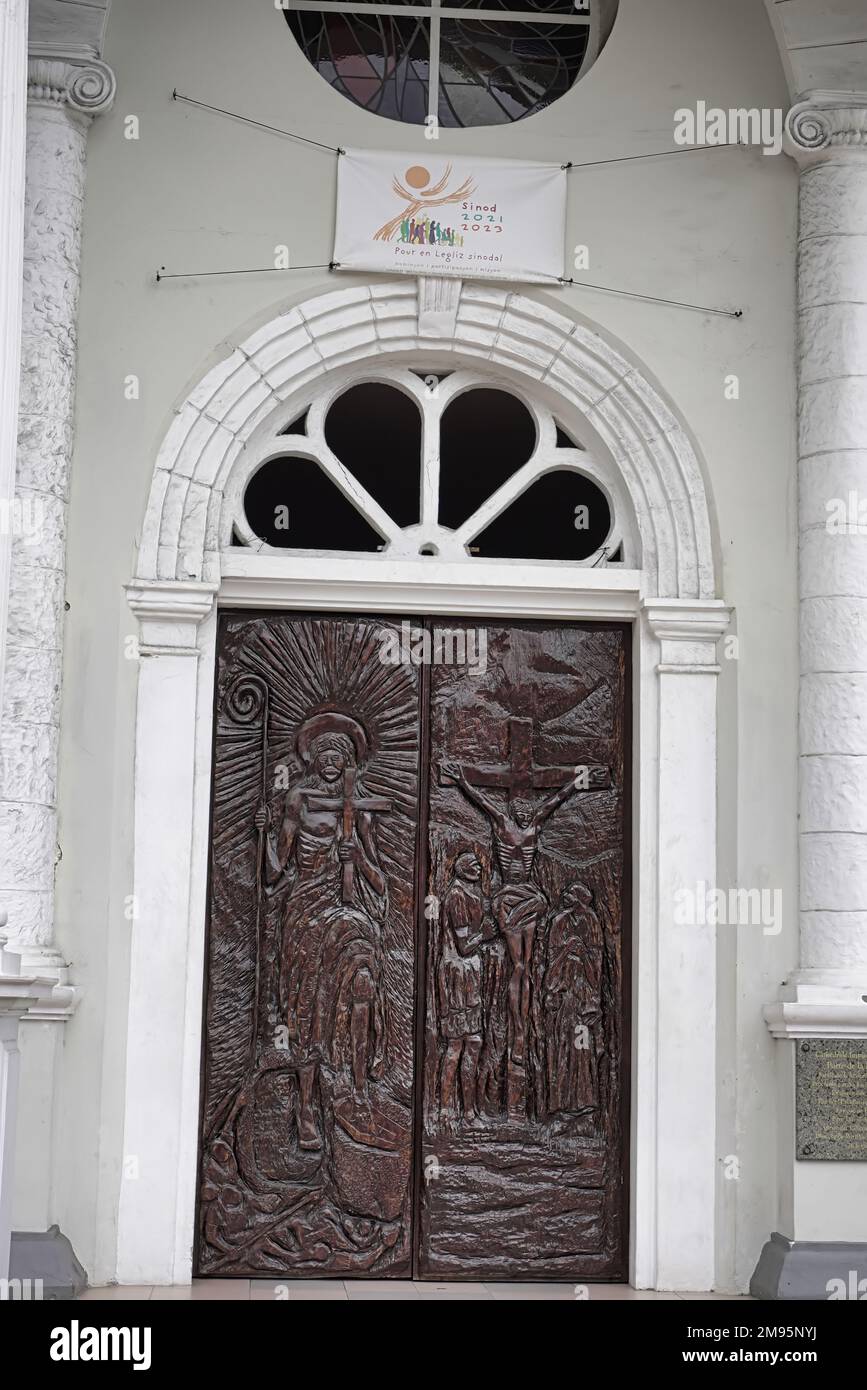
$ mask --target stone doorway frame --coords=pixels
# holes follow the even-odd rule
[[[197,1172],[202,1013],[217,607],[629,622],[633,630],[633,941],[630,1280],[636,1287],[699,1291],[714,1286],[717,1166],[717,997],[716,930],[673,925],[676,889],[717,880],[717,644],[731,616],[717,593],[718,562],[709,492],[700,459],[685,426],[648,376],[590,325],[563,316],[540,295],[531,299],[502,287],[407,279],[325,293],[285,310],[230,349],[178,406],[156,462],[134,580],[126,591],[141,632],[135,759],[134,920],[131,952],[123,1149],[128,1158],[119,1196],[116,1278],[126,1284],[186,1284],[191,1279]],[[366,363],[445,359],[553,394],[586,423],[619,472],[629,504],[635,566],[597,568],[517,562],[276,556],[225,545],[224,500],[235,468],[258,428],[336,370]]]

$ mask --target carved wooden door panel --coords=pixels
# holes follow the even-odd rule
[[[222,618],[218,659],[202,1141],[197,1267],[201,1275],[399,1275],[411,1268],[413,1028],[420,687],[418,667],[381,661],[384,620],[231,615]]]
[[[618,626],[488,625],[485,664],[431,667],[425,1013],[417,1269],[422,1278],[626,1278],[625,1088],[624,931],[627,629]]]
[[[628,630],[614,625],[415,623],[358,617],[227,614],[221,620],[218,652],[197,1271],[204,1275],[614,1279],[626,1277],[624,960]]]

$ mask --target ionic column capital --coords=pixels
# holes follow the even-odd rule
[[[28,65],[28,104],[59,108],[65,107],[77,116],[91,119],[109,110],[113,104],[116,92],[116,77],[111,67],[96,59],[76,60],[63,57],[40,57],[30,57]]]
[[[804,169],[825,161],[843,156],[867,160],[867,92],[841,92],[816,90],[805,94],[790,108],[785,125],[785,150]]]

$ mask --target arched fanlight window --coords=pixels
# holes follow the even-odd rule
[[[317,397],[261,444],[234,484],[233,544],[267,551],[313,555],[365,553],[401,557],[556,561],[586,565],[622,562],[624,538],[615,492],[604,462],[543,404],[481,374],[463,370],[444,374],[399,368],[383,368],[376,379],[349,380]]]
[[[289,26],[304,55],[331,86],[361,108],[397,121],[459,128],[505,124],[539,112],[567,92],[594,62],[611,31],[619,0],[401,0],[378,4],[378,0],[279,0]]]

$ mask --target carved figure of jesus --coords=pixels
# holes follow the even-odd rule
[[[366,797],[356,783],[357,754],[353,740],[343,729],[353,729],[354,721],[336,714],[318,716],[313,737],[301,741],[306,769],[305,777],[287,793],[277,831],[266,834],[265,871],[266,893],[287,892],[283,911],[279,993],[299,1083],[298,1145],[305,1150],[322,1148],[314,1111],[315,1082],[322,1062],[338,1072],[348,1072],[357,1102],[365,1101],[368,1078],[382,1075],[381,924],[387,910],[387,889],[376,846],[373,813],[390,809],[390,802]],[[270,818],[264,804],[256,814],[256,828],[266,829]]]
[[[540,830],[545,821],[576,789],[574,776],[542,801],[536,809],[528,799],[510,797],[506,806],[494,801],[480,786],[471,784],[458,761],[444,760],[441,765],[442,778],[457,785],[468,799],[487,815],[492,825],[495,858],[503,883],[492,899],[495,919],[506,943],[511,963],[508,997],[512,1031],[511,1058],[516,1065],[524,1066],[527,1027],[531,998],[531,963],[536,932],[548,913],[549,905],[544,893],[531,879]]]

